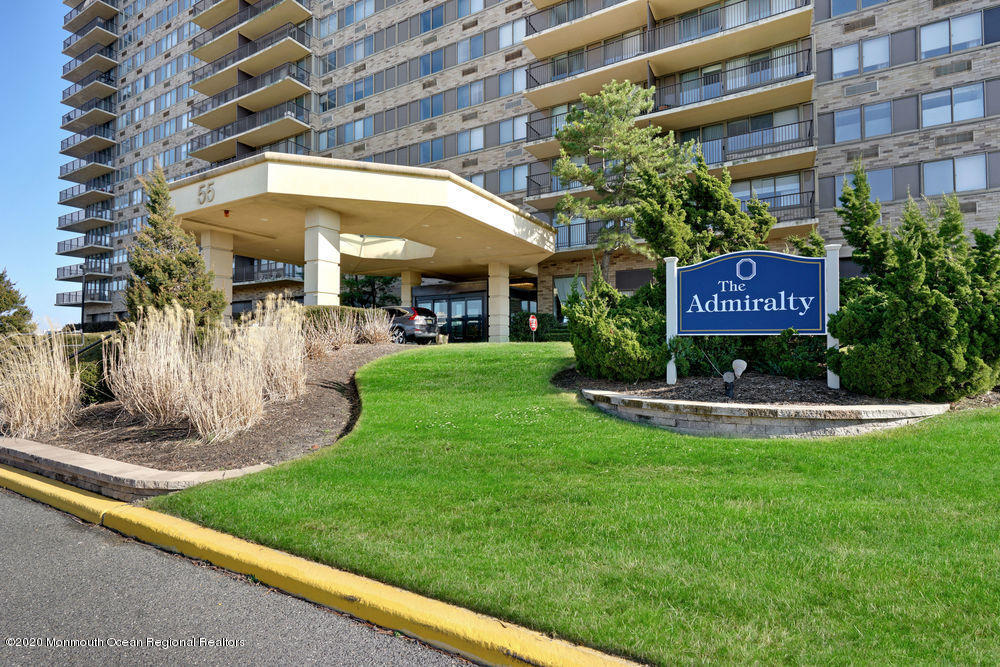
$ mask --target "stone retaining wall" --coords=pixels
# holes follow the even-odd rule
[[[590,403],[605,412],[634,422],[650,424],[685,434],[698,435],[764,438],[787,437],[818,437],[852,435],[910,424],[950,410],[949,404],[849,405],[779,405],[701,402],[657,399],[612,392],[582,389],[580,393]]]
[[[208,481],[233,478],[268,468],[267,464],[226,471],[188,472],[164,471],[130,464],[32,441],[10,438],[0,438],[0,463],[57,480],[87,490],[120,500],[129,501],[164,494]]]

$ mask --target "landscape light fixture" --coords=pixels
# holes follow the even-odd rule
[[[726,396],[729,398],[734,398],[735,390],[735,382],[745,371],[748,365],[746,361],[741,359],[737,359],[732,362],[733,371],[728,371],[723,374],[723,378]]]

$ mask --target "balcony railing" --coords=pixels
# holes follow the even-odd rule
[[[233,283],[249,283],[272,282],[286,280],[303,280],[303,267],[298,265],[278,263],[274,266],[269,268],[262,268],[258,266],[238,266],[234,268]]]
[[[80,82],[74,84],[63,90],[62,95],[62,99],[64,100],[79,92],[89,85],[96,82],[107,84],[108,86],[115,87],[115,77],[109,72],[104,72],[96,71],[83,78]]]
[[[197,16],[222,1],[223,0],[200,0],[192,5],[192,16]]]
[[[101,185],[86,184],[86,183],[62,190],[59,194],[59,203],[62,204],[69,200],[73,199],[89,192],[98,192],[113,196],[113,188],[111,184]]]
[[[556,248],[557,250],[596,244],[600,232],[607,224],[602,221],[585,221],[583,222],[576,222],[564,225],[555,225],[556,233]]]
[[[106,167],[113,168],[113,159],[109,156],[99,155],[95,153],[79,159],[74,160],[60,166],[60,178],[65,178],[67,174],[75,172],[89,165],[101,165]]]
[[[109,98],[96,98],[87,102],[78,108],[74,109],[68,113],[62,116],[62,125],[65,125],[81,117],[90,111],[97,109],[105,111],[115,115],[114,104]]]
[[[104,287],[96,287],[86,286],[83,292],[83,296],[84,302],[111,302],[111,291]]]
[[[57,280],[69,280],[77,278],[82,278],[84,274],[84,266],[81,262],[81,264],[66,266],[57,268]]]
[[[733,93],[742,92],[790,79],[806,76],[811,73],[811,51],[808,49],[750,63],[744,66],[717,71],[687,81],[658,87],[655,96],[655,110],[659,111],[706,101]]]
[[[197,49],[207,44],[236,27],[269,10],[285,0],[260,0],[256,3],[246,7],[212,27],[197,34],[192,40],[192,49]],[[312,6],[312,0],[295,0],[301,5],[311,10]]]
[[[307,109],[293,102],[286,102],[277,106],[251,115],[219,128],[210,131],[191,140],[188,151],[190,153],[227,139],[234,137],[261,126],[286,118],[294,118],[306,124],[309,123],[310,113]]]
[[[310,75],[308,71],[292,63],[287,63],[210,97],[197,103],[192,107],[191,116],[196,117],[262,88],[269,86],[286,78],[292,78],[308,86],[310,81]]]
[[[292,24],[288,24],[252,42],[242,46],[220,58],[197,69],[192,72],[192,83],[196,83],[221,71],[244,59],[277,43],[287,38],[293,39],[308,48],[310,44],[310,36],[307,31],[296,27]]]
[[[791,11],[808,5],[810,0],[743,0],[735,3],[690,17],[676,17],[663,22],[652,30],[643,29],[631,34],[596,45],[536,62],[529,66],[527,72],[527,85],[529,89],[646,54],[650,54],[686,42],[731,30],[776,15]]]
[[[64,25],[68,23],[85,11],[98,2],[108,5],[115,8],[119,8],[118,0],[89,0],[84,2],[64,15]]]
[[[770,213],[776,218],[779,223],[815,218],[814,195],[812,191],[798,192],[758,196],[759,200],[767,204]],[[741,200],[741,209],[747,211],[747,200]]]
[[[62,253],[74,251],[89,247],[96,247],[111,248],[111,240],[109,234],[97,234],[89,232],[85,235],[62,241],[57,244],[57,253]]]
[[[700,142],[699,144],[706,163],[713,165],[762,157],[778,152],[814,145],[812,121],[807,120],[795,123],[757,130],[748,133]]]
[[[71,306],[82,305],[83,297],[82,291],[76,291],[72,292],[56,293],[56,306]]]
[[[79,67],[91,58],[97,55],[102,55],[112,60],[117,61],[117,52],[113,47],[96,44],[88,49],[83,53],[64,64],[62,72],[64,76],[73,70]]]
[[[85,37],[88,33],[97,28],[100,28],[115,34],[117,29],[115,20],[108,20],[101,18],[96,18],[88,23],[63,41],[63,49],[64,51],[81,39]]]
[[[87,219],[95,219],[104,221],[108,223],[113,222],[113,212],[110,210],[96,209],[92,207],[60,216],[56,227],[62,229],[73,226]]]
[[[87,129],[79,133],[76,133],[66,138],[61,141],[60,150],[63,151],[84,141],[92,137],[99,137],[114,141],[114,132],[110,128],[103,126],[96,126]]]
[[[625,0],[568,0],[529,15],[526,20],[526,35],[531,35],[568,22],[621,3]]]
[[[313,151],[308,147],[292,139],[287,139],[276,143],[246,151],[230,158],[213,163],[200,169],[187,173],[185,177],[196,175],[218,167],[242,160],[267,152],[283,153],[297,155],[312,155]]]

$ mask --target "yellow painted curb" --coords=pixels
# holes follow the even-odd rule
[[[11,490],[139,540],[243,574],[251,575],[261,582],[314,602],[345,612],[378,625],[397,630],[426,642],[489,664],[505,665],[586,666],[635,664],[623,659],[565,641],[551,638],[526,628],[259,545],[170,516],[110,499],[52,480],[0,464],[0,485]]]
[[[0,486],[74,515],[91,523],[99,524],[105,512],[113,508],[127,504],[47,478],[0,464]]]

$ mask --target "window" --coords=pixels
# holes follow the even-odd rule
[[[889,53],[889,35],[885,36],[861,41],[862,63],[862,71],[867,72],[888,67],[890,62]]]
[[[920,42],[921,58],[928,58],[952,52],[959,51],[981,45],[983,41],[982,28],[982,16],[980,12],[969,14],[923,26],[920,30]]]
[[[482,0],[458,0],[458,16],[463,17],[482,10],[483,8],[483,4]]]
[[[484,178],[485,174],[481,173],[472,175],[468,178],[469,182],[481,188],[485,187],[484,186]]]
[[[420,32],[423,33],[441,27],[444,23],[444,4],[429,10],[425,11],[420,14]]]
[[[526,135],[527,119],[528,115],[522,115],[499,123],[499,143],[504,144],[519,140],[523,140]]]
[[[464,131],[458,133],[457,141],[459,154],[463,154],[483,149],[483,128],[479,127]]]
[[[457,108],[459,109],[478,104],[483,103],[483,81],[477,81],[457,88]]]
[[[443,104],[444,94],[440,93],[435,95],[424,98],[420,100],[420,119],[425,120],[429,118],[435,117],[443,113]]]
[[[861,112],[860,108],[854,108],[838,111],[834,113],[834,142],[839,143],[849,141],[857,140],[861,138]]]
[[[438,138],[431,140],[419,143],[419,160],[420,164],[443,159],[444,149],[443,138]]]
[[[833,49],[833,79],[840,78],[854,75],[858,73],[858,44],[852,44],[850,45]]]
[[[525,90],[526,81],[526,68],[519,68],[519,69],[501,73],[498,78],[499,87],[498,94],[501,97]]]
[[[936,195],[948,193],[982,189],[986,189],[986,155],[976,155],[924,163],[923,168],[923,181],[924,195]]]
[[[499,48],[502,49],[521,42],[525,35],[525,19],[519,19],[501,26],[498,28]]]
[[[500,183],[499,192],[504,193],[526,189],[527,185],[527,179],[528,165],[520,165],[499,171],[499,181]]]
[[[438,49],[430,53],[426,54],[420,56],[419,65],[420,76],[425,76],[440,71],[443,67],[443,49]]]
[[[319,38],[323,38],[336,31],[338,26],[337,21],[337,14],[335,13],[321,19],[317,23],[317,35]]]
[[[478,58],[482,56],[484,52],[484,39],[482,34],[457,42],[457,62],[462,63],[472,59]]]
[[[922,119],[922,123],[923,127],[927,127],[949,123],[952,121],[951,114],[951,90],[932,92],[921,95]]]
[[[858,0],[832,0],[831,7],[831,16],[837,16],[854,11],[858,10]],[[860,0],[860,8],[864,9],[881,3],[887,0]]]
[[[870,189],[870,193],[869,200],[873,202],[877,201],[886,202],[894,200],[892,169],[888,168],[886,169],[867,171],[866,173]],[[837,175],[835,179],[836,201],[839,203],[845,181],[853,186],[854,180],[852,173]]]
[[[891,115],[891,102],[878,103],[880,104],[865,105],[863,109],[864,117],[864,135],[866,138],[890,134],[892,130]]]
[[[554,304],[554,314],[559,321],[566,321],[562,311],[566,300],[575,292],[577,295],[582,297],[586,287],[586,276],[566,276],[553,278]]]
[[[975,118],[980,118],[984,116],[984,92],[983,83],[954,88],[952,97],[953,105],[953,111],[952,116],[954,122]]]

